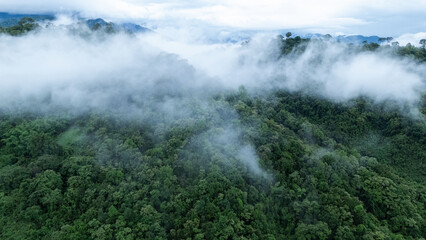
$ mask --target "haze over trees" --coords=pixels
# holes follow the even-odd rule
[[[163,53],[149,58],[154,64],[144,68],[142,59],[132,56],[132,61],[137,61],[137,68],[130,66],[118,75],[113,70],[109,78],[83,85],[92,102],[79,103],[74,96],[86,99],[78,90],[81,83],[72,81],[73,96],[66,92],[68,82],[60,78],[60,87],[42,85],[40,93],[25,89],[14,99],[0,105],[0,239],[298,239],[423,239],[426,234],[426,181],[425,177],[426,143],[426,97],[424,88],[420,88],[418,95],[399,99],[390,90],[385,99],[366,94],[343,100],[294,86],[265,82],[261,85],[282,86],[256,91],[259,85],[248,81],[235,88],[214,84],[215,78],[207,78],[183,60]],[[331,39],[307,39],[287,33],[285,37],[279,36],[269,42],[274,50],[261,62],[240,56],[241,64],[255,62],[267,79],[271,62],[295,62],[302,66],[308,61],[319,74],[321,64],[334,64],[329,58],[316,55],[311,46],[334,44]],[[356,56],[354,60],[387,57],[411,64],[408,72],[415,75],[404,75],[394,66],[395,72],[413,82],[424,67],[426,53],[424,47],[370,44],[344,47],[345,57]],[[23,38],[22,34],[37,28],[37,24],[27,19],[14,28],[2,29],[3,33]],[[82,33],[84,39],[95,40],[97,46],[118,32],[102,30],[98,25],[90,34]],[[139,78],[155,78],[150,82],[125,80],[133,77],[134,70]],[[290,70],[309,79],[311,76],[295,67]],[[78,45],[99,54],[82,40]],[[274,74],[271,81],[286,81]],[[90,65],[96,75],[101,73],[95,65]],[[326,51],[341,51],[340,45]],[[127,54],[127,48],[121,47],[122,53]],[[250,48],[250,41],[241,47]],[[64,101],[55,105],[55,98]],[[396,63],[383,58],[384,63]],[[115,76],[121,76],[117,85]],[[310,84],[321,86],[319,81]]]

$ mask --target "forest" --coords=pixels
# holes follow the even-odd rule
[[[268,239],[320,240],[331,239],[423,239],[426,235],[426,122],[426,92],[423,91],[416,116],[407,113],[409,106],[389,107],[393,102],[377,102],[367,96],[361,96],[345,101],[336,101],[301,90],[275,89],[259,94],[242,85],[235,89],[219,91],[204,99],[195,96],[184,102],[190,113],[170,117],[169,112],[159,111],[156,105],[135,104],[144,112],[143,117],[131,116],[126,112],[95,108],[77,113],[63,109],[41,112],[19,111],[9,108],[0,108],[0,239]],[[407,59],[418,65],[423,65],[426,60],[426,47],[405,46],[367,43],[359,46],[349,46],[351,52],[389,51],[392,56]],[[277,36],[280,58],[296,57],[303,53],[311,41],[328,41],[295,37],[288,33],[285,37]],[[15,26],[1,31],[19,38],[38,28],[29,18]],[[180,98],[182,93],[160,92],[151,96],[150,101],[163,101],[169,93]]]

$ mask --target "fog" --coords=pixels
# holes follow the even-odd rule
[[[425,66],[417,64],[407,59],[403,59],[392,56],[390,52],[354,52],[347,48],[348,46],[337,43],[330,43],[318,42],[310,45],[304,53],[296,59],[285,59],[283,65],[286,66],[284,73],[287,80],[283,87],[295,90],[306,89],[313,94],[318,94],[334,101],[344,101],[356,98],[360,96],[365,96],[372,99],[377,103],[384,102],[390,100],[395,104],[415,106],[419,101],[421,95],[425,90]]]
[[[72,110],[85,110],[92,108],[128,107],[125,104],[131,104],[128,98],[149,98],[158,94],[171,95],[188,91],[196,87],[199,73],[184,60],[177,56],[168,54],[152,48],[136,38],[120,34],[107,37],[103,35],[84,36],[72,33],[68,30],[48,30],[18,38],[2,36],[1,59],[0,65],[1,89],[1,108],[15,107],[26,108],[30,110],[39,110],[50,106],[55,107],[61,107]]]
[[[172,35],[164,29],[157,29],[155,33],[139,34],[91,32],[84,24],[77,23],[74,19],[60,18],[55,23],[24,36],[14,37],[0,34],[0,110],[11,112],[29,112],[40,113],[64,111],[80,115],[89,111],[106,111],[166,125],[198,119],[213,119],[212,128],[220,127],[222,122],[238,121],[238,116],[231,106],[219,106],[231,113],[226,117],[220,116],[212,100],[213,96],[225,92],[234,91],[243,85],[251,94],[266,95],[276,90],[300,91],[334,101],[343,102],[362,96],[371,98],[377,103],[390,102],[398,107],[409,106],[413,114],[420,114],[417,109],[421,96],[425,91],[425,66],[414,63],[410,60],[397,58],[388,52],[359,53],[342,44],[329,42],[311,42],[301,55],[293,54],[279,58],[279,45],[274,34],[252,36],[249,43],[213,43],[203,40],[202,36],[190,36],[185,29],[175,29]],[[233,158],[241,160],[249,170],[257,174],[264,175],[259,166],[254,148],[248,143],[238,143],[239,149],[233,151]],[[220,145],[233,144],[244,131],[233,126],[232,134],[212,140]]]
[[[405,46],[409,43],[415,46],[420,46],[420,43],[419,43],[421,39],[426,39],[426,32],[417,32],[419,33],[412,34],[408,33],[402,35],[394,39],[393,41],[397,41],[401,46]]]
[[[0,35],[0,108],[41,110],[52,106],[80,110],[95,108],[126,107],[130,104],[160,95],[168,97],[201,97],[206,98],[223,90],[234,90],[243,85],[251,91],[261,91],[275,89],[285,89],[293,91],[304,91],[338,101],[345,101],[361,96],[367,96],[378,102],[392,100],[400,104],[416,105],[425,89],[425,67],[406,60],[397,58],[386,52],[362,53],[351,51],[346,45],[328,42],[312,42],[302,54],[279,58],[279,46],[272,35],[254,35],[248,44],[234,43],[207,43],[195,38],[187,38],[188,32],[181,34],[175,31],[173,37],[160,30],[151,34],[132,35],[121,33],[110,35],[90,32],[84,25],[75,23],[68,26],[58,25],[19,37]]]

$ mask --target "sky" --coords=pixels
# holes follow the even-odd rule
[[[258,1],[236,0],[191,0],[187,1],[167,0],[163,1],[151,0],[66,0],[59,1],[54,0],[0,0],[0,11],[19,13],[61,13],[78,12],[84,17],[100,17],[115,20],[141,22],[157,26],[188,25],[207,26],[238,30],[275,30],[282,29],[305,33],[355,34],[389,36],[395,37],[405,34],[415,34],[421,32],[426,32],[426,0],[321,0],[303,0],[299,1],[281,0],[266,0]]]

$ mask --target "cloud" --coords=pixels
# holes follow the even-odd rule
[[[250,172],[267,177],[258,164],[255,150],[249,142],[241,141],[245,130],[237,128],[238,114],[225,102],[217,102],[214,97],[224,93],[236,91],[240,86],[245,86],[248,92],[264,96],[275,90],[302,91],[312,95],[343,102],[361,96],[366,96],[379,103],[390,101],[397,106],[409,106],[415,110],[425,89],[425,67],[393,56],[386,52],[360,53],[343,44],[327,42],[312,42],[301,55],[295,54],[279,58],[279,45],[274,35],[261,34],[253,37],[248,44],[232,43],[211,43],[196,35],[201,33],[177,29],[172,36],[162,30],[155,33],[133,35],[122,33],[109,35],[101,32],[91,32],[84,24],[74,23],[67,25],[73,18],[60,17],[50,26],[17,38],[0,34],[0,111],[11,113],[61,113],[82,114],[92,111],[112,114],[125,118],[131,118],[157,126],[159,136],[175,124],[192,126],[199,121],[208,126],[200,135],[208,137],[202,148],[210,147],[211,153],[222,152],[224,160],[228,156],[245,166]],[[215,129],[224,129],[214,137]]]
[[[377,0],[373,1],[361,0],[325,0],[320,2],[313,0],[295,1],[283,0],[249,1],[235,0],[227,1],[223,0],[213,1],[209,0],[195,1],[176,1],[172,0],[164,1],[146,0],[142,1],[130,0],[107,0],[103,1],[97,0],[86,1],[78,0],[66,0],[62,1],[44,0],[29,1],[19,0],[12,1],[0,0],[0,7],[3,11],[20,12],[79,12],[86,17],[101,17],[115,19],[129,19],[145,21],[158,25],[173,25],[185,23],[193,24],[198,21],[207,25],[243,29],[297,29],[304,31],[317,31],[323,33],[333,33],[338,32],[371,34],[371,28],[381,33],[392,36],[397,35],[404,30],[404,26],[392,21],[397,18],[399,22],[410,23],[410,31],[421,31],[426,23],[424,18],[416,18],[413,22],[413,16],[424,16],[426,12],[426,2],[421,0],[408,0],[403,2],[396,0]],[[386,32],[381,31],[386,28]]]
[[[31,109],[35,104],[37,108],[50,106],[84,110],[95,108],[105,109],[115,105],[123,107],[131,104],[129,98],[133,98],[133,102],[141,98],[147,99],[152,98],[158,93],[171,96],[185,86],[184,91],[190,91],[191,87],[196,86],[197,72],[183,60],[176,56],[161,52],[146,45],[141,41],[124,34],[119,34],[105,38],[102,34],[89,35],[88,29],[48,29],[24,37],[14,38],[2,35],[0,39],[2,43],[1,49],[0,74],[1,78],[0,87],[2,107],[15,107]],[[174,89],[165,84],[175,84]]]
[[[205,156],[204,159],[208,159],[223,167],[224,171],[231,169],[230,166],[236,167],[244,172],[249,172],[266,179],[271,179],[271,175],[263,170],[259,163],[259,157],[258,157],[254,147],[249,143],[243,141],[244,130],[241,129],[237,126],[228,122],[223,122],[210,129],[192,138],[185,147],[186,151],[190,152],[194,151],[198,152],[199,150]],[[209,167],[209,162],[203,162],[204,167]],[[189,158],[184,157],[181,161],[185,161]],[[229,112],[232,116],[236,112]]]
[[[407,104],[414,107],[419,101],[420,97],[425,91],[425,81],[424,74],[426,70],[423,65],[418,65],[408,60],[401,59],[386,52],[376,52],[372,53],[358,52],[353,52],[344,44],[333,43],[313,42],[301,56],[296,59],[285,59],[282,64],[284,66],[283,75],[286,80],[283,87],[297,91],[304,89],[312,94],[321,95],[327,98],[337,101],[346,101],[361,96],[366,96],[378,102],[384,102],[390,100],[395,101],[401,105]]]
[[[100,16],[118,18],[133,18],[142,16],[147,14],[147,11],[144,5],[135,4],[125,0],[93,0],[89,1],[77,0],[74,1],[70,0],[59,1],[49,0],[38,0],[29,2],[22,0],[13,1],[1,0],[0,3],[0,10],[15,13],[52,13],[81,12],[83,16],[90,16],[95,17]]]
[[[192,97],[206,99],[223,90],[234,90],[243,85],[251,91],[269,91],[273,89],[301,90],[337,101],[344,101],[361,96],[367,96],[378,102],[393,100],[401,104],[416,105],[425,89],[425,67],[390,55],[384,52],[368,53],[358,53],[351,50],[345,45],[336,43],[312,42],[303,54],[279,58],[279,47],[274,39],[274,35],[258,35],[252,38],[249,44],[243,45],[236,43],[209,43],[196,36],[198,32],[191,32],[193,36],[185,30],[176,31],[173,38],[161,31],[154,34],[130,35],[125,34],[105,35],[101,33],[92,33],[83,25],[73,24],[67,27],[59,27],[43,29],[38,32],[21,37],[0,36],[0,108],[37,109],[41,108],[60,107],[75,110],[105,109],[116,108],[121,109],[134,108],[138,109],[147,102],[155,104],[166,104],[158,108],[170,109],[171,104],[182,109]],[[56,20],[57,26],[71,20]]]
[[[390,101],[400,106],[408,105],[416,108],[421,96],[426,90],[425,80],[426,66],[418,65],[406,59],[399,58],[388,52],[358,52],[343,44],[328,42],[311,42],[301,55],[291,55],[277,60],[279,55],[279,47],[273,39],[273,35],[261,34],[253,37],[249,45],[243,46],[236,44],[205,44],[183,37],[184,41],[176,39],[163,39],[158,35],[147,36],[147,41],[164,51],[176,54],[187,60],[190,64],[216,81],[220,82],[222,87],[235,89],[242,85],[249,89],[268,91],[272,89],[286,89],[292,91],[303,91],[315,95],[320,95],[334,101],[345,101],[362,96],[368,97],[379,103]]]
[[[399,42],[401,46],[404,46],[409,43],[415,46],[420,46],[419,42],[420,42],[421,39],[426,39],[426,32],[418,32],[420,33],[410,34],[405,34],[398,37],[393,40]]]
[[[196,19],[223,26],[229,26],[239,28],[274,29],[285,28],[309,28],[330,25],[334,27],[356,24],[363,24],[364,21],[351,16],[347,17],[342,14],[349,7],[337,1],[327,1],[320,4],[314,1],[306,1],[302,2],[269,0],[265,2],[245,1],[235,0],[237,1],[220,1],[215,4],[205,6],[201,8],[191,8],[181,10],[183,14],[191,16]]]

